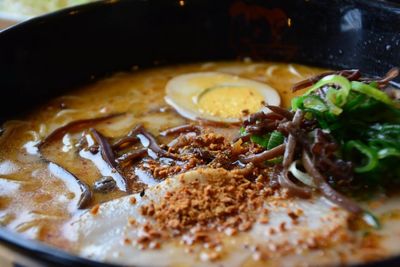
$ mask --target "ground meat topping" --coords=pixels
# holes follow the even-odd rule
[[[250,182],[242,175],[236,174],[224,179],[217,179],[209,183],[200,183],[199,181],[185,182],[182,181],[183,185],[176,190],[171,192],[167,192],[165,196],[160,203],[151,203],[140,208],[141,215],[153,220],[154,224],[146,224],[144,228],[146,238],[139,238],[138,243],[144,248],[149,248],[150,243],[154,241],[160,242],[164,240],[180,237],[181,243],[189,246],[200,243],[207,247],[216,247],[221,245],[221,237],[218,233],[229,236],[250,230],[261,214],[264,221],[268,212],[264,211],[263,202],[265,193],[264,186],[256,182]],[[157,235],[150,235],[150,231],[160,233]]]
[[[173,161],[163,158],[151,159],[148,158],[144,160],[136,166],[149,173],[157,180],[163,180],[166,178],[176,174],[185,172],[200,166],[206,166],[214,168],[221,168],[231,169],[235,167],[232,163],[239,154],[257,150],[257,149],[253,144],[245,145],[238,142],[232,145],[222,136],[214,133],[206,133],[199,135],[194,135],[188,134],[182,135],[175,139],[170,146],[166,146],[169,154],[179,155],[179,161]]]

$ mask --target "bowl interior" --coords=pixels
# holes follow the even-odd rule
[[[270,60],[293,62],[337,69],[356,68],[371,75],[382,75],[400,62],[400,6],[379,1],[349,0],[272,0],[268,1],[262,0],[215,1],[211,0],[160,0],[138,1],[104,1],[63,10],[27,21],[0,33],[0,88],[2,95],[0,105],[0,120],[14,118],[54,96],[117,71],[125,71],[135,66],[143,68],[164,64],[233,59],[249,57],[255,60]],[[52,265],[66,266],[76,264],[94,266],[92,262],[80,259],[20,237],[0,229],[0,240],[18,253]]]

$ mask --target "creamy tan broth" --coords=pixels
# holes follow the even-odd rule
[[[128,195],[117,189],[107,193],[94,192],[92,199],[85,209],[77,209],[79,193],[73,180],[64,174],[51,173],[48,162],[43,159],[38,152],[36,145],[59,127],[73,121],[104,116],[109,114],[124,113],[118,116],[91,126],[108,138],[118,138],[125,135],[134,127],[141,124],[156,137],[160,144],[167,144],[176,137],[160,137],[158,133],[166,129],[191,122],[175,112],[164,100],[166,83],[172,78],[180,74],[203,71],[219,71],[266,83],[277,90],[281,96],[282,106],[288,107],[294,94],[289,90],[293,84],[316,74],[323,73],[322,69],[295,64],[288,64],[268,62],[213,62],[207,63],[157,68],[117,74],[54,99],[20,120],[9,121],[4,124],[4,131],[0,140],[0,222],[2,226],[31,238],[40,240],[57,247],[95,259],[120,263],[136,263],[129,260],[118,260],[118,256],[102,258],[83,253],[77,244],[77,232],[70,224],[83,214],[88,217],[87,208],[95,214],[99,204]],[[310,246],[300,251],[277,252],[278,258],[271,257],[263,258],[261,252],[250,252],[238,261],[229,261],[237,249],[246,246],[251,247],[255,241],[245,234],[230,238],[228,243],[217,258],[203,257],[200,252],[187,252],[187,248],[177,242],[171,242],[152,252],[143,251],[144,258],[140,258],[139,263],[146,265],[163,265],[155,258],[160,252],[160,261],[165,258],[161,251],[168,250],[169,255],[176,255],[170,251],[186,251],[182,254],[176,253],[177,257],[186,257],[192,260],[170,261],[170,265],[215,264],[254,266],[296,265],[296,266],[349,263],[383,258],[400,252],[398,241],[400,237],[400,211],[397,197],[382,195],[362,204],[368,207],[382,218],[383,230],[375,231],[367,227],[349,232],[345,228],[342,237],[335,236],[339,241],[332,245]],[[67,133],[47,146],[42,152],[45,157],[66,169],[91,187],[102,176],[117,175],[106,164],[99,153],[95,154],[89,152],[77,153],[77,143],[87,128],[73,133]],[[222,127],[211,124],[205,126],[208,131],[223,135],[227,140],[232,141],[238,134],[239,126]],[[132,193],[139,193],[146,187],[145,183],[156,184],[162,180],[155,180],[150,177],[132,177]],[[331,216],[344,219],[341,227],[350,228],[346,215],[340,211]],[[137,185],[138,178],[142,181]],[[338,225],[337,231],[342,231]]]

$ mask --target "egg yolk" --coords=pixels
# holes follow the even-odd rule
[[[223,86],[206,89],[197,97],[197,104],[200,112],[213,116],[217,116],[223,118],[238,118],[242,117],[245,110],[251,113],[259,111],[262,106],[263,97],[256,89],[242,86]]]

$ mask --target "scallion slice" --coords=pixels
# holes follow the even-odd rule
[[[313,180],[311,176],[310,176],[306,173],[301,171],[297,168],[297,164],[298,164],[301,162],[297,160],[298,161],[295,161],[290,165],[289,170],[296,179],[297,179],[304,184],[314,188],[316,188],[316,185]]]
[[[351,89],[358,92],[366,95],[388,105],[394,105],[393,100],[384,92],[374,87],[364,83],[356,81],[352,81],[351,84]]]
[[[360,173],[368,172],[374,169],[378,164],[378,155],[376,151],[372,148],[369,147],[365,145],[361,142],[356,140],[353,140],[346,143],[345,148],[346,153],[350,153],[355,149],[365,157],[366,162],[362,165],[355,168],[355,172]]]

